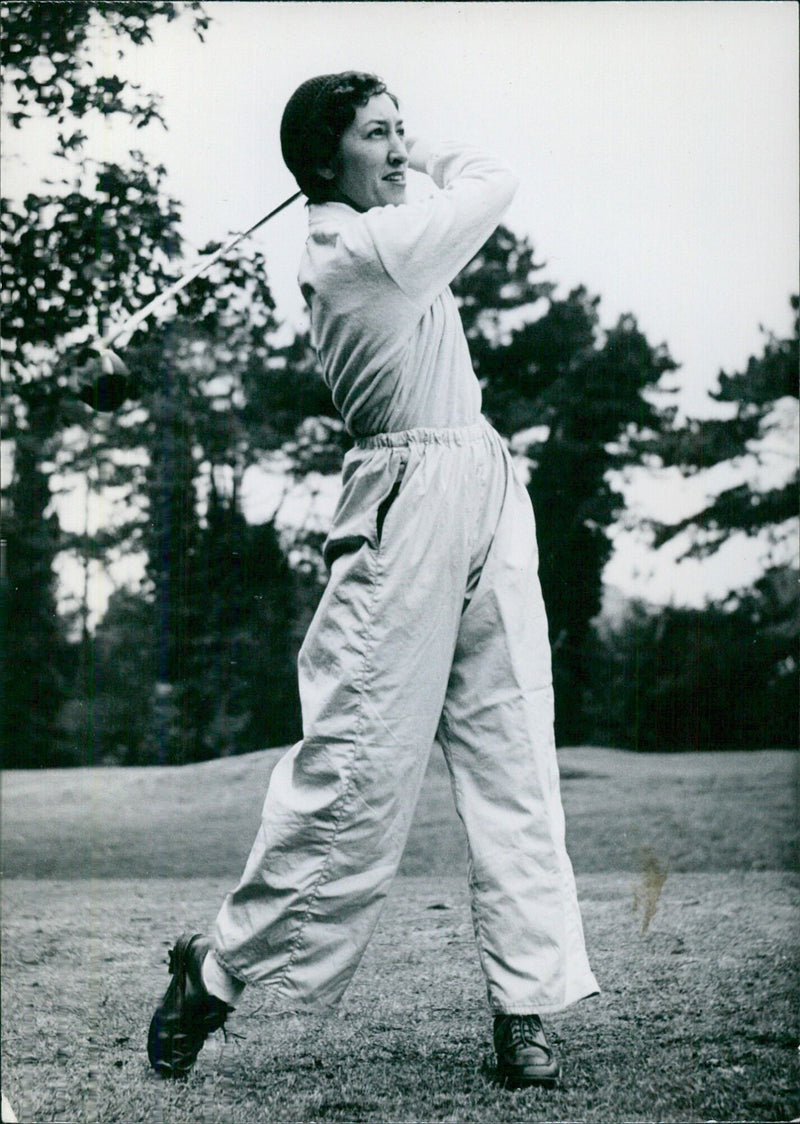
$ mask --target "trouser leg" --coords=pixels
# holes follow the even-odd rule
[[[276,1005],[332,1005],[338,1001],[359,961],[401,857],[444,700],[463,596],[463,578],[447,571],[457,564],[445,545],[447,490],[421,456],[410,460],[403,451],[381,449],[353,454],[329,547],[333,560],[330,580],[298,660],[305,736],[275,767],[264,804],[261,825],[239,886],[224,902],[213,932],[216,957],[228,972],[248,982],[262,981]]]
[[[503,493],[500,513],[477,585],[462,618],[439,736],[450,768],[457,807],[467,832],[473,922],[492,1009],[508,1013],[553,1012],[598,990],[587,959],[573,873],[564,843],[564,821],[553,732],[553,693],[546,617],[537,574],[538,562],[534,523],[528,495],[516,479],[507,460],[501,475],[497,461],[490,491]]]

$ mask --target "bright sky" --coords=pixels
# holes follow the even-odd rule
[[[790,328],[789,294],[798,289],[798,8],[791,0],[743,2],[383,3],[212,3],[205,4],[213,19],[203,45],[194,39],[185,20],[158,29],[156,44],[132,51],[124,72],[163,95],[168,134],[154,127],[132,137],[135,144],[168,166],[170,192],[184,204],[185,231],[191,247],[245,228],[296,188],[279,155],[278,128],[283,107],[296,86],[311,75],[351,68],[377,71],[400,98],[409,133],[433,139],[463,138],[490,146],[514,166],[523,183],[505,221],[517,234],[528,234],[561,294],[581,282],[601,298],[601,322],[610,327],[622,312],[632,312],[652,343],[666,342],[680,364],[681,402],[689,412],[705,412],[705,389],[714,384],[719,369],[736,370],[763,347],[759,324],[785,334]],[[255,236],[266,257],[280,316],[299,324],[302,308],[294,277],[307,226],[303,207],[297,203]],[[132,139],[114,124],[92,135],[91,154],[116,156]],[[11,193],[38,181],[41,165],[7,161]],[[113,72],[117,66],[110,41],[96,62]]]
[[[314,74],[350,68],[377,71],[400,97],[409,132],[433,138],[466,138],[490,146],[514,165],[523,183],[505,221],[516,233],[530,235],[549,278],[567,289],[582,282],[600,296],[603,324],[630,310],[653,343],[666,342],[680,364],[688,407],[698,405],[720,367],[737,370],[760,345],[759,324],[784,332],[791,324],[787,297],[798,288],[798,11],[794,2],[554,3],[208,3],[214,22],[201,45],[178,23],[162,29],[155,46],[130,54],[143,85],[162,92],[169,134],[148,130],[147,144],[167,165],[174,194],[185,204],[186,232],[194,245],[243,229],[295,189],[279,155],[278,130],[283,105],[299,83]],[[293,320],[301,313],[294,275],[306,227],[300,204],[262,230],[257,242],[267,255],[280,312]]]

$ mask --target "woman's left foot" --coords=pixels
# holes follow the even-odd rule
[[[147,1046],[150,1063],[159,1075],[166,1078],[186,1077],[193,1065],[208,1035],[225,1026],[226,1018],[234,1009],[206,991],[202,978],[202,965],[210,943],[200,934],[183,934],[169,952],[169,971],[173,978],[150,1023]]]
[[[498,1077],[505,1086],[515,1088],[536,1085],[554,1088],[560,1078],[560,1064],[548,1042],[539,1015],[496,1014],[494,1020],[494,1043],[497,1056]]]

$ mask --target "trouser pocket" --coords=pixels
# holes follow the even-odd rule
[[[389,511],[400,493],[407,464],[407,450],[394,448],[362,449],[350,450],[345,461],[342,492],[333,517],[331,528],[323,548],[323,557],[328,570],[340,555],[357,551],[364,543],[377,550],[380,544]]]

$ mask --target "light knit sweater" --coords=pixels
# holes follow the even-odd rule
[[[482,150],[461,146],[440,146],[434,154],[417,141],[409,149],[410,167],[428,173],[440,190],[422,201],[373,208],[361,214],[344,203],[334,202],[310,206],[310,230],[299,272],[299,283],[311,313],[312,340],[335,405],[352,435],[363,436],[422,427],[461,427],[480,421],[481,393],[449,283],[474,256],[498,224],[517,188],[516,178],[502,163]]]

